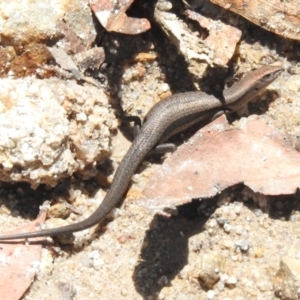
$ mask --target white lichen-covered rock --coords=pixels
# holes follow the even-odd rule
[[[107,98],[103,92],[95,87],[78,85],[75,81],[64,81],[54,78],[41,80],[31,77],[21,79],[0,79],[0,180],[9,182],[24,181],[28,182],[34,187],[42,183],[54,186],[61,178],[69,176],[79,170],[83,170],[86,166],[107,156],[110,151],[109,143],[110,129],[116,126],[116,121],[109,107]]]
[[[25,45],[39,43],[43,41],[55,40],[63,36],[61,25],[62,21],[72,34],[74,39],[74,35],[80,37],[82,47],[88,46],[95,39],[96,33],[94,28],[92,14],[88,4],[88,0],[34,0],[30,1],[0,1],[0,38],[6,41],[4,45],[11,45],[20,50]],[[74,40],[73,42],[72,47],[80,46]],[[75,48],[75,53],[77,52]]]

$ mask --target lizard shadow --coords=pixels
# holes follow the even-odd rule
[[[189,238],[204,231],[203,226],[215,209],[214,198],[202,201],[206,201],[210,211],[208,215],[200,214],[196,211],[200,204],[198,200],[178,207],[178,215],[168,218],[158,215],[156,215],[150,225],[150,229],[146,233],[140,257],[140,263],[136,266],[132,277],[137,291],[145,299],[151,298],[156,299],[161,290],[166,286],[168,286],[188,262],[189,242]],[[201,247],[201,245],[196,245],[196,247]]]
[[[217,206],[217,200],[218,196],[213,198],[202,200],[200,205],[199,200],[178,207],[178,215],[168,218],[156,215],[150,225],[150,229],[146,233],[141,251],[139,264],[135,267],[132,278],[135,284],[136,291],[145,299],[158,299],[162,289],[172,284],[172,281],[188,263],[188,255],[190,245],[193,251],[201,251],[202,245],[189,244],[189,238],[205,231],[204,225],[215,211]],[[287,221],[292,217],[293,211],[300,211],[300,191],[298,188],[296,193],[292,195],[266,196],[267,204],[262,210],[253,200],[246,202],[242,201],[244,206],[248,207],[248,209],[257,213],[260,211],[265,213],[272,219],[279,219]],[[233,189],[238,196],[245,187],[244,185],[238,185]],[[205,206],[203,214],[198,208]],[[239,195],[234,201],[241,201]],[[232,190],[232,186],[228,190]]]

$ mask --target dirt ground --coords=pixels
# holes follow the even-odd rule
[[[287,256],[299,261],[300,207],[299,194],[271,197],[262,195],[259,201],[245,185],[233,186],[212,199],[195,200],[179,207],[177,215],[167,218],[136,204],[149,178],[160,166],[164,159],[149,157],[138,170],[125,199],[103,224],[74,234],[75,239],[49,240],[43,247],[40,269],[32,285],[22,300],[57,299],[71,300],[86,299],[154,299],[168,300],[175,299],[205,299],[226,300],[275,299],[274,276],[279,269],[281,258]],[[120,104],[126,112],[143,117],[164,92],[173,93],[195,89],[195,82],[205,90],[223,89],[225,79],[234,71],[233,65],[252,70],[253,57],[264,56],[272,61],[279,61],[294,70],[281,80],[273,92],[274,102],[260,100],[251,106],[250,113],[262,115],[269,124],[286,134],[300,135],[299,121],[300,103],[296,98],[289,102],[280,96],[280,89],[287,89],[287,77],[300,74],[297,52],[293,52],[298,43],[282,39],[242,19],[243,39],[236,54],[230,63],[229,71],[210,67],[202,81],[190,75],[185,59],[163,33],[157,24],[148,32],[139,36],[124,36],[112,33],[103,35],[101,45],[107,49],[118,43],[120,51],[116,54],[107,50],[107,84],[112,96],[112,104],[116,109]],[[132,128],[125,123],[112,136],[112,157],[99,167],[99,175],[86,181],[76,174],[60,183],[54,188],[43,186],[34,191],[25,184],[1,184],[0,195],[1,204],[0,213],[2,232],[26,223],[37,215],[39,205],[46,199],[55,199],[57,204],[50,210],[48,223],[52,226],[59,226],[85,219],[96,209],[105,195],[115,169],[132,141]],[[152,51],[156,54],[154,60],[138,61],[132,59],[137,53]],[[66,220],[61,220],[59,211],[69,206],[75,206],[80,215],[73,211]],[[181,135],[174,140],[178,145],[185,140],[185,135]],[[264,207],[258,206],[264,199]],[[108,184],[104,178],[109,175]],[[199,73],[204,68],[199,65]]]

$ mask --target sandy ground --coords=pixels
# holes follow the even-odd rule
[[[136,204],[149,177],[161,164],[156,159],[154,163],[145,163],[134,177],[132,185],[122,205],[113,212],[113,220],[108,220],[100,226],[75,234],[75,242],[68,244],[56,240],[46,243],[42,251],[41,269],[23,300],[54,299],[74,300],[91,299],[167,299],[211,299],[222,300],[274,299],[274,276],[278,270],[281,258],[285,255],[300,260],[299,243],[300,226],[299,205],[299,194],[266,198],[267,205],[263,210],[253,201],[251,192],[244,186],[232,187],[213,199],[198,201],[180,207],[177,217],[165,218]],[[115,83],[124,108],[128,113],[144,115],[166,90],[170,89],[174,92],[190,90],[193,85],[183,59],[165,37],[157,29],[141,37],[114,37],[125,50],[117,60],[107,57],[111,64],[108,84]],[[72,212],[67,221],[56,218],[61,214],[52,213],[48,222],[58,226],[86,218],[93,212],[106,194],[103,178],[85,181],[76,176],[63,181],[53,190],[42,186],[34,191],[24,184],[14,185],[2,184],[0,192],[1,198],[1,231],[26,223],[37,214],[39,204],[45,199],[60,200],[65,208],[64,201],[70,201],[82,215]],[[293,101],[286,105],[286,98],[269,105],[264,104],[254,108],[254,112],[264,113],[268,122],[283,132],[299,134],[299,122],[297,118],[298,102]],[[252,26],[247,33],[241,47],[249,57],[256,57],[260,51],[281,61],[286,58],[281,54],[284,48],[281,38]],[[125,125],[112,139],[113,146],[112,167],[116,168],[131,142],[126,138],[132,131]],[[155,48],[158,54],[155,60],[146,62],[135,62],[128,60],[133,54]],[[203,85],[216,86],[214,75],[219,72],[213,69]],[[287,64],[297,68],[292,56]],[[124,80],[122,84],[116,85],[120,77]],[[258,43],[253,47],[253,35]],[[128,58],[127,65],[119,65]],[[103,42],[109,44],[110,36]],[[277,50],[267,50],[270,45]],[[100,169],[107,169],[105,164]]]

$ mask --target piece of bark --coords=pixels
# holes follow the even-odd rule
[[[213,51],[213,64],[221,66],[227,66],[228,62],[233,56],[235,52],[237,43],[239,42],[242,34],[241,30],[238,29],[230,25],[223,23],[219,20],[213,20],[209,18],[205,17],[198,13],[190,10],[186,10],[186,15],[191,19],[198,22],[201,27],[207,29],[209,35],[202,41],[206,46]]]
[[[300,40],[299,30],[300,20],[300,0],[287,1],[273,0],[266,1],[258,0],[245,1],[241,0],[210,0],[211,2],[220,6],[227,10],[232,11],[242,16],[250,21],[267,30],[275,33],[285,38],[287,37],[291,39]],[[197,0],[197,2],[201,3],[203,1]]]
[[[146,31],[151,28],[149,21],[146,19],[140,18],[142,19],[128,17],[125,13],[128,8],[132,4],[133,0],[116,0],[90,0],[89,4],[96,16],[99,21],[106,30],[110,32],[117,32],[125,34],[130,34],[132,35],[139,34]]]

